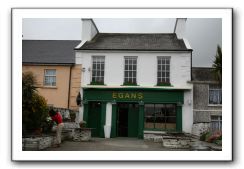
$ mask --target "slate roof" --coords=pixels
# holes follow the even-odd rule
[[[187,48],[183,40],[178,39],[175,33],[152,34],[148,34],[118,33],[99,33],[90,41],[85,42],[80,48],[76,49],[79,50],[118,50],[139,51],[179,51],[192,50]]]
[[[75,53],[74,49],[80,42],[81,41],[67,40],[22,40],[22,63],[27,64],[75,64]]]
[[[214,69],[209,67],[192,67],[192,81],[217,81],[216,77],[213,72]]]

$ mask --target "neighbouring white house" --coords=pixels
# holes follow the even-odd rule
[[[75,48],[76,54],[76,64],[82,64],[81,96],[80,119],[87,122],[87,127],[93,128],[92,132],[92,136],[99,137],[133,137],[144,138],[146,134],[155,134],[169,132],[182,132],[191,133],[193,122],[193,87],[191,83],[192,55],[192,49],[187,41],[184,37],[184,33],[186,18],[176,18],[174,33],[100,33],[92,19],[82,19],[82,42]]]

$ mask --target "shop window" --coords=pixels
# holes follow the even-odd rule
[[[123,59],[125,60],[124,75],[124,85],[135,85],[137,84],[136,80],[137,76],[137,57],[133,56],[134,57],[130,56],[127,56]]]
[[[92,59],[92,80],[91,84],[95,85],[98,84],[98,85],[100,84],[104,84],[104,73],[105,61],[105,57],[103,56],[93,56]]]
[[[170,85],[170,57],[158,57],[157,60],[157,85],[167,85],[165,86]]]
[[[168,130],[175,130],[176,128],[176,105],[174,104],[145,104],[145,119],[144,128],[147,129],[151,129]]]
[[[44,86],[56,86],[56,70],[54,69],[45,69],[44,72]]]
[[[213,115],[215,116],[211,116],[211,131],[213,132],[218,131],[222,131],[222,116],[221,116]]]
[[[213,104],[215,105],[222,104],[222,90],[220,85],[209,85],[209,104]]]

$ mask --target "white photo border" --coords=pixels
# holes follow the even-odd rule
[[[232,104],[232,21],[233,9],[229,8],[208,9],[198,8],[189,8],[191,9],[179,8],[174,9],[166,8],[152,8],[148,9],[142,8],[129,9],[117,8],[98,8],[94,9],[90,8],[83,8],[79,9],[75,8],[63,9],[21,8],[12,8],[12,45],[11,49],[12,59],[12,155],[12,160],[15,161],[232,161],[233,156],[232,133],[232,115],[233,111]],[[223,80],[222,87],[223,91],[222,114],[222,121],[224,125],[222,127],[223,134],[222,147],[223,145],[222,151],[64,151],[22,151],[22,82],[22,22],[24,18],[222,18],[222,37],[223,68]]]

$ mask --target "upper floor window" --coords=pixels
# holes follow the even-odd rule
[[[170,57],[161,57],[161,56],[157,58],[157,85],[170,85]]]
[[[209,104],[222,104],[222,91],[221,86],[217,85],[209,85]]]
[[[136,85],[137,83],[136,79],[137,77],[137,57],[135,56],[125,56],[125,61],[124,76],[124,85]]]
[[[92,59],[92,83],[97,84],[104,84],[104,70],[105,60],[105,56],[93,56]]]
[[[44,72],[44,86],[56,86],[56,70],[54,69],[45,69]]]

